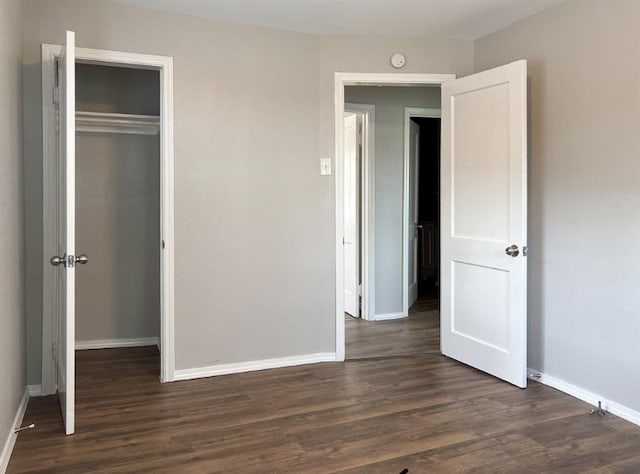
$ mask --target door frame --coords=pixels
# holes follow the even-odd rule
[[[385,86],[430,85],[440,85],[457,77],[453,74],[416,74],[394,73],[355,73],[335,72],[334,77],[334,117],[335,157],[335,236],[336,270],[335,276],[336,288],[335,294],[336,304],[335,344],[337,361],[344,361],[345,355],[344,283],[343,279],[344,267],[343,240],[344,232],[343,211],[344,204],[343,183],[343,117],[345,105],[344,100],[344,86],[354,86],[381,85]]]
[[[403,274],[403,280],[402,284],[403,298],[402,317],[408,317],[409,305],[409,254],[408,241],[409,231],[411,224],[411,217],[409,213],[410,195],[409,197],[410,181],[410,124],[411,118],[441,118],[441,108],[430,108],[404,107],[404,136],[403,191],[403,227],[402,232],[403,244],[402,248]]]
[[[361,214],[360,240],[359,244],[361,257],[360,264],[362,279],[361,286],[362,290],[361,294],[362,300],[361,315],[362,319],[369,320],[375,319],[375,185],[375,105],[367,104],[345,103],[344,111],[363,115],[363,152],[361,168],[360,216]]]
[[[161,325],[160,343],[161,361],[160,381],[164,383],[175,380],[174,290],[174,163],[173,58],[171,57],[86,48],[76,48],[76,60],[95,64],[157,70],[160,74],[160,215]],[[54,94],[56,72],[55,61],[62,51],[62,45],[43,44],[41,49],[42,71],[43,207],[43,251],[42,372],[41,391],[44,396],[56,392],[55,360],[57,344],[58,292],[55,268],[50,265],[48,257],[57,253],[57,139]]]

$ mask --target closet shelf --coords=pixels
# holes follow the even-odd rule
[[[119,133],[128,134],[155,135],[159,133],[160,125],[160,116],[111,113],[76,111],[76,131],[79,133]]]

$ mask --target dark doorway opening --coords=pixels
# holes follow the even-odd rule
[[[418,298],[412,307],[412,311],[425,311],[439,309],[440,265],[440,144],[441,122],[440,118],[412,118],[420,127],[419,169],[418,176],[418,222],[419,226],[417,264],[418,280]]]

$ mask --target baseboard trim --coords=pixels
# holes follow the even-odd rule
[[[28,393],[30,397],[38,397],[42,396],[42,389],[40,384],[36,384],[38,385],[28,385],[27,388]]]
[[[375,321],[382,321],[400,319],[402,319],[408,317],[401,312],[397,313],[393,313],[379,314],[375,315],[374,320]]]
[[[640,412],[605,398],[588,390],[552,376],[547,375],[534,369],[528,369],[528,377],[532,380],[556,389],[592,405],[597,406],[599,401],[602,402],[602,407],[608,412],[635,424],[640,426]]]
[[[113,348],[138,347],[147,346],[159,346],[159,337],[151,337],[149,338],[116,339],[95,340],[81,341],[76,341],[75,349],[77,350],[104,349]]]
[[[29,399],[29,391],[26,387],[23,396],[19,405],[14,419],[9,432],[5,441],[0,459],[0,474],[4,474],[7,470],[14,446],[17,439],[17,434],[13,431],[21,425],[26,411]]]
[[[175,370],[175,380],[177,381],[240,373],[286,367],[318,363],[327,362],[336,362],[336,353],[315,353],[315,354],[269,359],[237,363],[223,364],[199,368]]]

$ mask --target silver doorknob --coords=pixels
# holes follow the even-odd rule
[[[66,266],[66,254],[61,257],[57,256],[55,256],[51,257],[50,261],[51,265],[56,266],[62,265]]]
[[[89,261],[89,259],[87,255],[86,254],[82,254],[78,256],[76,256],[75,261],[78,264],[87,264]]]
[[[506,248],[505,251],[506,254],[512,257],[516,257],[518,256],[520,252],[518,246],[516,245],[510,245],[512,246]]]

